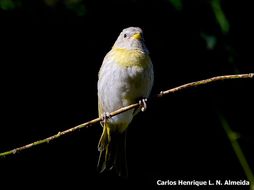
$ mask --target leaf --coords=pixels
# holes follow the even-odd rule
[[[227,33],[228,33],[230,26],[230,25],[221,7],[221,3],[220,0],[212,0],[211,3],[212,8],[215,15],[217,21],[221,29],[222,33],[226,34]]]

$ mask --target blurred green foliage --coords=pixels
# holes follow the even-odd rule
[[[17,0],[0,0],[0,8],[4,10],[11,10],[21,5],[21,1]]]
[[[221,1],[219,0],[212,0],[211,3],[212,9],[215,15],[217,21],[221,29],[221,30],[224,34],[228,33],[230,26],[228,21],[222,9],[221,5]]]
[[[172,5],[178,10],[181,10],[182,8],[182,0],[169,0]]]
[[[42,1],[48,6],[51,7],[57,6],[62,4],[64,5],[66,9],[70,10],[77,14],[78,16],[82,16],[85,15],[86,11],[85,5],[83,0],[39,0]],[[20,0],[0,0],[0,9],[5,10],[12,10],[23,5],[24,1]]]
[[[44,2],[46,6],[53,7],[62,4],[66,7],[66,9],[70,10],[74,12],[78,15],[81,16],[85,15],[86,11],[86,8],[84,4],[84,0],[39,0]],[[210,3],[211,8],[213,11],[216,19],[223,33],[227,33],[229,30],[229,23],[222,9],[221,4],[221,0],[210,0],[205,2]],[[0,0],[0,8],[3,10],[12,10],[16,8],[21,6],[24,1],[20,0]],[[169,1],[176,10],[180,11],[182,10],[184,5],[184,1],[182,0],[169,0]]]
[[[216,36],[207,34],[203,32],[201,32],[201,37],[205,40],[206,44],[207,47],[205,47],[209,50],[213,50],[215,47],[217,43],[217,39]]]
[[[60,0],[44,0],[44,1],[46,4],[47,5],[51,7],[51,6],[55,6],[59,1]]]
[[[65,0],[64,3],[67,8],[75,12],[77,15],[81,16],[85,15],[86,10],[82,0]],[[46,0],[49,1],[51,0]],[[52,0],[55,1],[57,0]]]
[[[216,20],[219,25],[222,32],[223,33],[225,34],[228,33],[230,26],[230,25],[227,19],[221,6],[221,0],[207,0],[209,1],[204,1],[204,3],[209,3],[212,10],[215,16]],[[183,0],[169,0],[169,2],[173,5],[175,9],[181,11],[183,8],[183,4],[184,6]]]
[[[232,130],[229,124],[225,118],[222,114],[219,114],[219,119],[220,117],[221,124],[225,131],[231,144],[234,151],[242,167],[244,172],[251,184],[250,189],[251,190],[253,190],[254,188],[254,176],[252,172],[245,156],[239,143],[238,144],[238,140],[240,136],[240,135]]]

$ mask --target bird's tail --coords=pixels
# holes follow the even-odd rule
[[[103,132],[100,139],[98,146],[98,149],[100,152],[97,168],[100,173],[104,171],[105,170],[110,170],[114,169],[118,175],[118,176],[122,176],[127,177],[128,173],[127,169],[126,156],[126,130],[122,133],[111,131],[109,126],[106,124],[103,128]]]

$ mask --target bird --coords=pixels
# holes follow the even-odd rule
[[[114,171],[117,176],[128,177],[128,171],[126,159],[126,141],[127,129],[134,116],[146,107],[145,101],[149,96],[151,92],[154,80],[154,76],[153,65],[147,48],[145,44],[142,29],[138,27],[129,27],[122,30],[120,34],[110,50],[104,58],[98,75],[97,91],[98,99],[98,110],[99,116],[103,118],[101,125],[103,129],[98,145],[98,151],[100,152],[97,167],[98,171],[101,173],[105,171]],[[138,101],[142,104],[138,109],[132,109],[112,117],[107,117],[109,113],[125,106],[138,102]]]

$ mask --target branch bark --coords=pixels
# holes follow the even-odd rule
[[[166,95],[174,93],[198,86],[204,85],[218,81],[236,79],[249,79],[254,77],[254,73],[248,73],[250,74],[246,74],[230,75],[218,76],[211,78],[194,82],[188,83],[168,90],[162,91],[154,97],[158,98]],[[56,134],[41,140],[36,141],[26,145],[4,152],[0,153],[0,157],[3,157],[9,155],[14,154],[41,144],[48,143],[53,140],[82,128],[88,127],[102,121],[102,118],[99,117],[97,118],[71,128],[64,131],[59,132]],[[110,113],[110,117],[112,117],[121,113],[125,112],[134,108],[138,108],[140,105],[139,103],[135,103],[128,106],[124,107],[123,107],[115,111]]]

